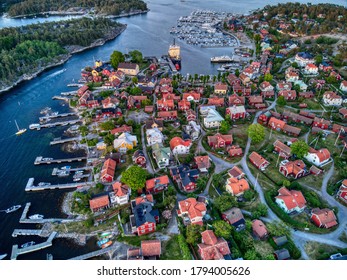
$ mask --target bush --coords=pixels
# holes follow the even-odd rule
[[[190,260],[192,259],[190,251],[188,245],[185,240],[184,236],[181,234],[179,234],[178,237],[178,244],[181,250],[182,255],[182,259],[185,260]]]

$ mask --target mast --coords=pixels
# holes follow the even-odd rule
[[[15,123],[18,131],[20,130],[18,125],[15,119]]]

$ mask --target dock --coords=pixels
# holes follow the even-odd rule
[[[25,191],[39,191],[46,190],[65,189],[74,188],[87,186],[91,184],[88,182],[76,182],[64,184],[49,185],[37,186],[34,185],[34,178],[30,178],[25,188]],[[90,175],[85,175],[88,176]]]
[[[93,167],[89,166],[85,166],[87,167],[73,168],[67,169],[65,170],[70,172],[68,173],[79,171],[89,171],[93,169]],[[52,176],[56,176],[59,171],[66,171],[58,168],[54,168],[52,172]]]
[[[44,249],[48,247],[52,246],[52,242],[55,237],[56,237],[57,233],[58,232],[52,232],[51,234],[45,242],[41,243],[25,248],[19,248],[17,244],[13,245],[12,247],[11,260],[16,260],[18,255],[20,255],[36,251]]]
[[[70,91],[68,92],[61,92],[61,95],[66,96],[72,96],[77,94],[77,91]]]
[[[64,138],[66,139],[57,138],[50,142],[50,146],[51,145],[61,144],[69,142],[79,141],[83,138],[79,137],[74,137],[70,138]]]
[[[41,122],[42,121],[50,119],[59,118],[71,116],[77,116],[77,113],[73,112],[68,112],[70,113],[64,113],[55,115],[51,115],[45,116],[39,118]]]
[[[70,260],[84,260],[89,259],[93,257],[99,256],[107,253],[113,250],[116,250],[119,246],[118,244],[114,244],[106,248],[95,251],[82,255],[69,259]]]
[[[79,161],[79,162],[87,159],[87,157],[78,157],[74,158],[58,159],[44,158],[41,156],[38,157],[37,156],[34,162],[34,165],[46,164],[63,163],[69,162],[70,163],[75,161]]]
[[[68,97],[60,96],[54,96],[53,95],[52,100],[62,100],[68,102],[70,99]]]
[[[40,229],[41,230],[27,229],[15,229],[12,234],[12,237],[16,237],[20,235],[22,236],[22,235],[26,236],[30,235],[34,235],[41,236],[42,234],[42,230]]]
[[[81,83],[80,83],[71,83],[66,86],[71,87],[81,87],[85,85]]]
[[[58,126],[64,126],[76,124],[82,122],[82,120],[80,119],[75,119],[77,120],[72,120],[56,122],[52,123],[40,124],[40,127],[35,129],[39,129],[38,130],[42,128],[50,128]]]

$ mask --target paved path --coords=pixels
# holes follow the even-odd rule
[[[144,129],[145,125],[144,124],[141,128],[141,135],[142,145],[142,149],[144,153],[146,160],[146,167],[149,173],[153,174],[155,173],[152,167],[149,156],[148,156],[146,144],[144,134]]]

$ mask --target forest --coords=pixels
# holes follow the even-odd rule
[[[143,11],[148,9],[146,3],[141,0],[24,0],[20,1],[16,0],[5,0],[7,3],[7,11],[10,17],[29,15],[35,15],[47,12],[54,11],[64,12],[73,11],[77,11],[83,9],[89,12],[93,12],[97,14],[114,15],[118,15],[122,13],[127,13],[133,11]]]
[[[274,27],[281,18],[286,18],[288,21],[296,19],[300,21],[290,21],[291,25],[287,31],[295,31],[301,34],[305,34],[309,35],[318,34],[329,33],[333,31],[340,32],[347,32],[347,9],[342,6],[331,4],[318,4],[314,5],[310,4],[304,4],[289,2],[290,3],[280,4],[273,6],[268,5],[264,7],[265,8],[254,13],[260,19],[264,18],[268,21],[270,26]],[[306,14],[308,20],[314,20],[314,22],[308,22],[303,20]]]
[[[55,22],[49,22],[24,26],[13,28],[6,28],[0,29],[0,90],[11,85],[20,78],[24,74],[29,75],[38,71],[49,65],[56,63],[68,56],[72,50],[71,46],[87,47],[99,39],[110,39],[119,34],[124,27],[123,25],[105,18],[98,18],[94,19],[86,18],[80,18],[71,20]]]

